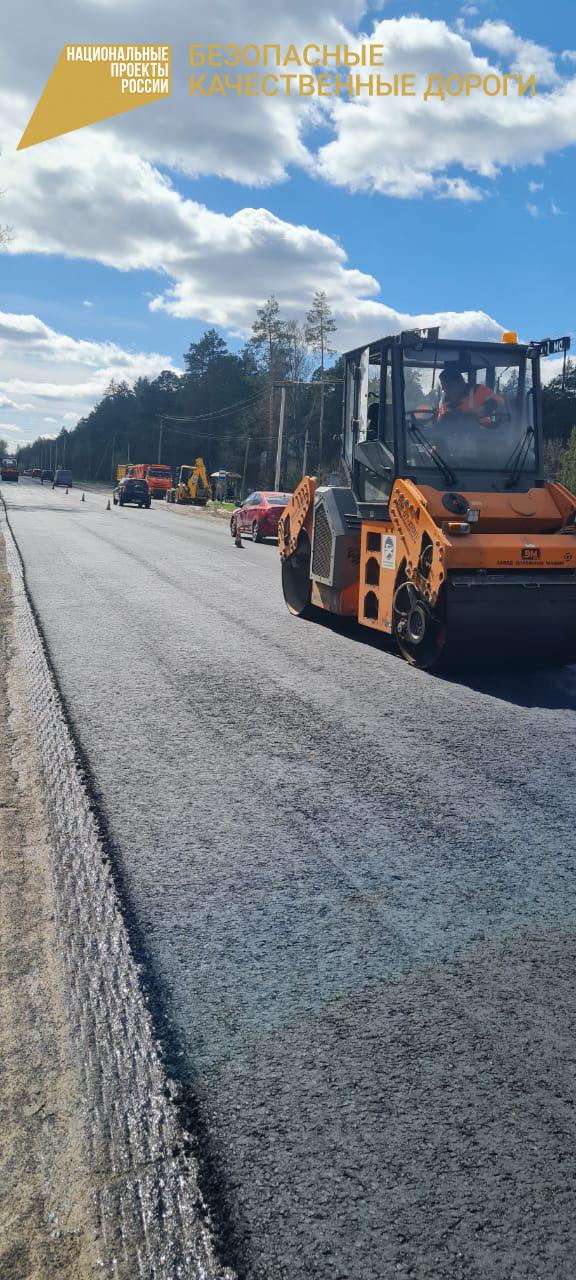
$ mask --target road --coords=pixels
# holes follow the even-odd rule
[[[576,668],[553,674],[501,673],[445,679],[411,669],[367,633],[291,619],[280,595],[278,554],[272,545],[234,547],[224,523],[159,509],[106,511],[103,495],[46,490],[30,479],[2,490],[49,650],[113,840],[136,946],[144,953],[173,1066],[185,1083],[203,1154],[205,1183],[219,1224],[221,1251],[245,1280],[351,1280],[572,1277],[576,1250],[576,983],[575,768]]]

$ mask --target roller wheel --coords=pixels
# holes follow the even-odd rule
[[[258,524],[255,520],[252,525],[251,533],[253,542],[257,543],[262,541],[262,535]]]
[[[307,534],[303,529],[300,533],[296,549],[292,556],[282,560],[282,585],[284,597],[289,610],[293,615],[303,617],[313,617],[313,609],[311,603],[311,581],[310,577],[311,559],[311,545]]]
[[[407,662],[424,670],[430,670],[438,664],[442,656],[446,638],[446,632],[441,618],[422,598],[413,583],[405,579],[396,589],[393,606],[393,635],[400,651]]]

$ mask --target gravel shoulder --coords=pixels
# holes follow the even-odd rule
[[[97,1255],[94,1208],[83,1158],[83,1118],[77,1078],[72,1056],[66,1007],[66,981],[55,935],[55,906],[49,867],[49,837],[45,824],[35,748],[25,709],[26,703],[13,632],[13,603],[3,544],[0,548],[0,905],[0,1053],[2,1081],[0,1103],[0,1273],[5,1280],[83,1280],[95,1274]]]

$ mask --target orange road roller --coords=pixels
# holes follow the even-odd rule
[[[282,515],[278,532],[284,597],[291,614],[312,618],[321,609],[391,636],[407,662],[428,670],[443,660],[514,658],[547,663],[576,663],[576,497],[562,485],[543,479],[540,360],[549,355],[567,356],[569,337],[520,344],[515,333],[504,334],[502,342],[442,340],[436,328],[388,336],[345,355],[342,443],[343,485],[323,487],[312,477],[304,476]]]

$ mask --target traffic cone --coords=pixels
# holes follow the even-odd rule
[[[81,501],[84,502],[85,502],[85,494],[83,491]]]
[[[69,491],[68,487],[66,487],[66,495],[68,495]]]
[[[243,547],[241,535],[240,525],[238,520],[236,520],[235,525],[235,547],[242,549]]]
[[[110,511],[111,507],[110,506],[110,500],[108,499],[106,510],[109,511]]]

